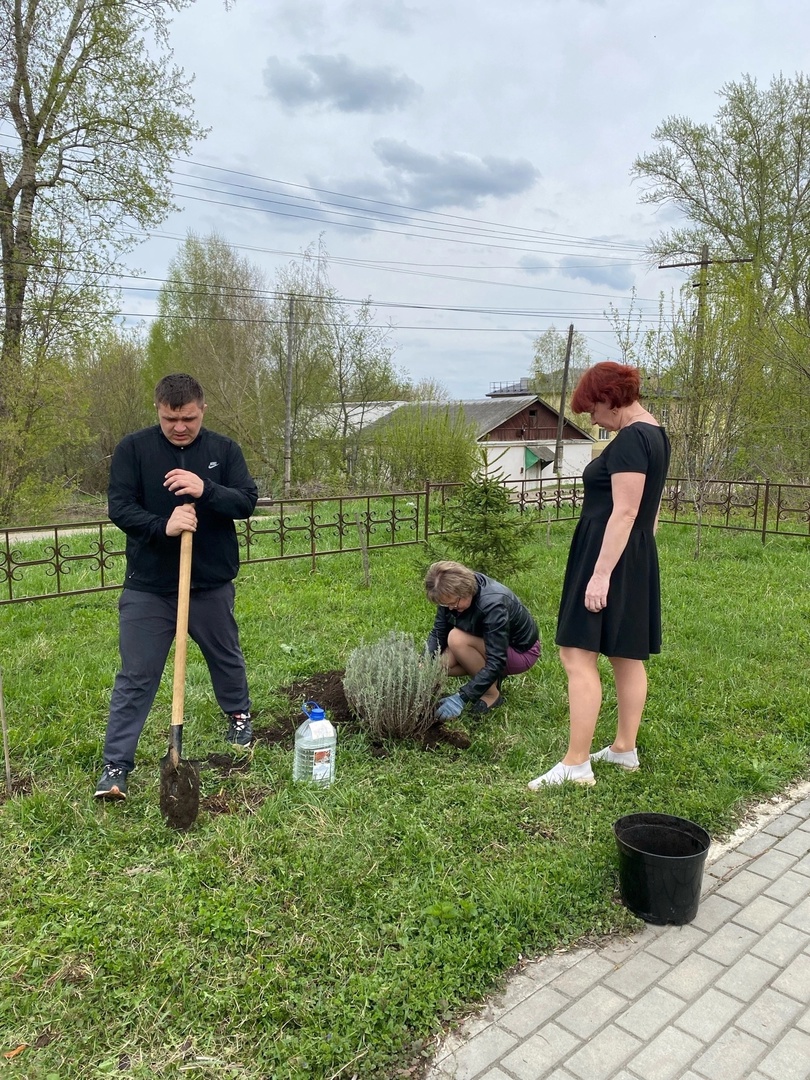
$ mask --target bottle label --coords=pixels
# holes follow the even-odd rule
[[[331,776],[332,753],[331,749],[314,750],[313,757],[312,780],[319,781],[329,780]]]
[[[329,720],[320,720],[310,721],[309,730],[312,738],[330,737],[335,734],[334,728]]]

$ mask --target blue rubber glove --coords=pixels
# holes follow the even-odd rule
[[[431,633],[427,639],[424,652],[426,657],[430,657],[441,654],[438,639],[435,634]]]
[[[459,694],[453,694],[442,699],[439,703],[436,712],[436,716],[441,720],[447,720],[458,716],[462,711],[464,707],[464,702]]]

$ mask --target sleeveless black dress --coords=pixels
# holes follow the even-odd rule
[[[598,457],[589,463],[583,471],[584,500],[581,515],[573,536],[564,580],[555,643],[616,657],[644,660],[661,650],[661,615],[659,565],[654,533],[654,525],[672,451],[664,428],[638,421],[622,429]],[[640,506],[624,551],[611,575],[606,607],[600,612],[589,612],[584,604],[585,591],[599,554],[607,522],[613,509],[611,475],[621,472],[643,473],[646,477]]]

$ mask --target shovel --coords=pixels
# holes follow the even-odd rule
[[[160,764],[160,808],[168,826],[180,830],[188,830],[196,819],[199,809],[200,784],[198,763],[182,759],[182,741],[187,650],[192,548],[193,532],[184,530],[181,536],[176,631],[171,721],[168,752]]]

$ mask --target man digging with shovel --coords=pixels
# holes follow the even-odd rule
[[[94,793],[97,798],[124,799],[140,735],[157,692],[177,626],[181,536],[185,532],[194,534],[187,632],[198,645],[209,667],[214,693],[228,721],[227,742],[245,748],[253,738],[245,664],[233,611],[239,556],[234,520],[250,517],[259,495],[240,448],[234,440],[202,428],[206,407],[202,386],[188,374],[173,374],[161,379],[154,394],[159,424],[124,437],[113,454],[109,488],[109,517],[126,535],[126,577],[119,603],[119,646],[121,662],[112,693],[104,751],[104,768]]]

